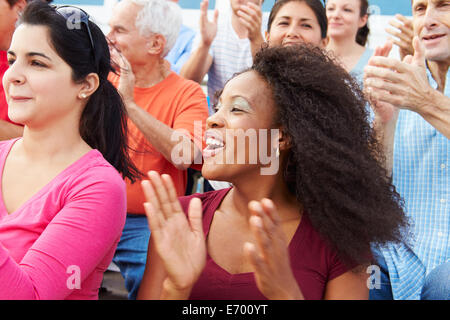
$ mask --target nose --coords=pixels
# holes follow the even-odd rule
[[[208,129],[219,128],[224,127],[225,123],[223,118],[221,114],[221,110],[219,108],[219,110],[210,116],[206,119],[206,128]]]
[[[299,31],[297,26],[294,24],[293,23],[287,31],[286,36],[286,37],[290,39],[294,39],[301,38],[301,31]]]
[[[430,29],[435,27],[438,25],[438,21],[436,18],[436,9],[429,5],[425,13],[424,22],[426,28]]]
[[[8,85],[9,84],[20,85],[26,82],[26,78],[20,67],[18,62],[16,61],[8,68],[3,77],[3,80],[7,87]]]

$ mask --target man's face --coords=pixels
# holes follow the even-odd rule
[[[26,4],[25,0],[18,1],[12,8],[6,0],[0,0],[0,50],[4,51],[8,49],[10,45],[13,33],[14,33],[16,23],[20,12]]]
[[[412,5],[413,19],[414,33],[418,36],[421,43],[425,50],[425,56],[427,60],[442,62],[446,61],[450,63],[450,0],[413,0]]]
[[[120,53],[129,61],[132,66],[136,65],[145,64],[147,55],[147,39],[141,35],[135,23],[137,15],[141,8],[141,7],[128,0],[122,0],[113,9],[112,15],[109,22],[110,30],[108,38]]]

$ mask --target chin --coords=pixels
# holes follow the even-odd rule
[[[437,62],[441,62],[450,61],[450,53],[447,47],[445,50],[444,49],[442,50],[436,49],[426,50],[425,56],[426,60]]]

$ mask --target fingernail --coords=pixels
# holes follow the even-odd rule
[[[262,226],[262,221],[260,217],[256,216],[252,216],[251,218],[250,216],[250,223],[259,228],[262,228],[263,224]]]
[[[262,207],[260,203],[257,201],[251,201],[249,204],[250,209],[251,209],[255,211],[260,212],[262,211]]]

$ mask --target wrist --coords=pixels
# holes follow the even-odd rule
[[[193,287],[189,285],[181,287],[176,285],[168,278],[164,280],[163,285],[163,290],[161,295],[161,299],[173,300],[177,300],[188,299],[191,291]]]
[[[443,101],[444,95],[438,91],[433,89],[431,89],[428,93],[427,91],[426,97],[428,97],[427,102],[422,105],[421,105],[419,110],[416,111],[421,115],[421,116],[425,118],[433,115],[437,113],[442,107],[446,105],[445,101]]]
[[[203,50],[208,50],[208,52],[210,48],[212,44],[212,43],[214,40],[214,38],[205,40],[203,37],[202,40],[200,44],[200,47],[199,48]]]

